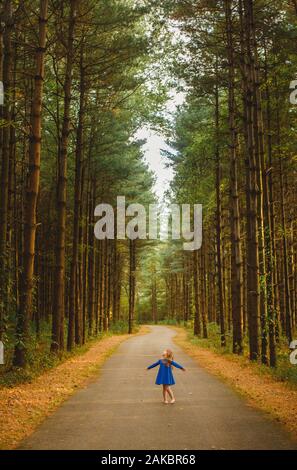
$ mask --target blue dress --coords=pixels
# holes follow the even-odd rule
[[[175,382],[172,371],[172,367],[165,364],[168,362],[161,359],[159,359],[159,360],[148,367],[147,369],[150,369],[155,367],[159,365],[159,370],[156,379],[156,384],[159,385],[163,384],[164,385],[173,385],[176,383]],[[171,360],[171,364],[175,367],[183,370],[183,366],[182,366],[177,363]]]

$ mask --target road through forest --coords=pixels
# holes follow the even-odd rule
[[[104,449],[109,450],[120,449],[182,450],[217,449],[297,449],[297,444],[293,442],[281,426],[270,417],[248,405],[246,401],[225,384],[198,366],[196,362],[173,343],[174,330],[164,326],[151,326],[151,333],[133,337],[122,343],[110,358],[106,360],[99,376],[69,399],[54,413],[28,438],[23,441],[19,449]],[[162,404],[161,387],[154,384],[157,368],[147,371],[146,367],[157,360],[166,346],[173,349],[176,361],[188,370],[184,372],[174,368],[176,404]]]

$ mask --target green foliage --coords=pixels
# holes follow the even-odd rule
[[[158,321],[158,325],[159,324],[167,326],[165,325],[171,325],[175,326],[179,325],[179,324],[176,318],[165,318],[162,320]]]
[[[126,334],[128,331],[128,322],[125,320],[120,320],[115,323],[111,323],[109,330],[109,333],[112,334]],[[139,326],[136,324],[134,324],[133,331],[133,333],[135,333],[139,330]]]

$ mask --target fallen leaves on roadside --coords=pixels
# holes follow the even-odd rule
[[[255,369],[256,365],[241,357],[221,355],[208,349],[190,343],[187,337],[187,332],[183,329],[175,327],[177,334],[173,340],[180,346],[204,368],[210,372],[218,376],[235,388],[236,391],[245,396],[248,400],[250,405],[268,413],[287,428],[294,438],[297,439],[297,390],[283,382],[278,381],[268,374],[259,375]]]
[[[82,355],[77,355],[72,357],[56,367],[45,372],[30,383],[21,384],[11,388],[0,388],[0,449],[12,449],[17,447],[21,440],[30,435],[43,420],[56,409],[79,387],[83,387],[91,377],[98,373],[100,367],[111,352],[122,342],[132,336],[131,335],[120,335],[108,336],[100,340]],[[137,334],[143,334],[148,331],[146,327],[142,327]]]

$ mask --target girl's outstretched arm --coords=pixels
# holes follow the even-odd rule
[[[160,361],[159,359],[158,361],[147,367],[147,369],[150,369],[155,367],[159,365]]]
[[[184,367],[177,363],[173,361],[170,363],[175,367],[180,369],[185,370]]]

